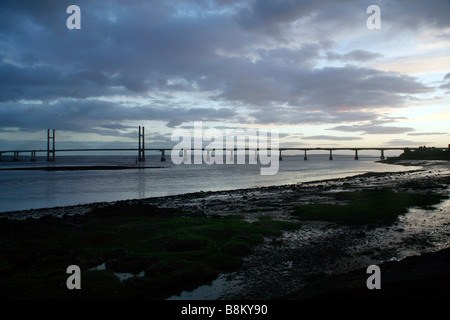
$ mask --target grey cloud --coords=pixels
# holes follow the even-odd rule
[[[259,1],[253,2],[252,13],[252,17],[262,21],[266,20],[270,23],[291,22],[305,16],[311,17],[313,22],[324,22],[331,20],[336,20],[342,25],[349,20],[357,23],[361,20],[355,18],[355,13],[362,8],[363,14],[368,6],[375,4],[380,6],[383,21],[413,29],[425,26],[431,26],[439,28],[449,26],[450,22],[448,18],[448,13],[450,9],[450,1],[442,0],[425,1],[421,0],[404,0],[383,2],[377,3],[373,1],[348,0],[340,1],[328,0],[320,1],[320,5],[314,1],[297,0],[283,0],[281,1],[276,1],[275,4],[266,4],[265,1]],[[365,14],[361,16],[364,21],[368,18]]]
[[[330,130],[340,131],[347,132],[361,132],[364,134],[401,134],[415,130],[414,128],[406,127],[387,126],[372,124],[357,124],[353,125],[342,125],[331,128]]]
[[[393,139],[391,140],[386,142],[385,145],[387,145],[403,147],[407,146],[408,147],[417,147],[419,146],[431,144],[433,142],[414,141],[410,140],[398,139]]]
[[[445,89],[450,89],[450,73],[447,73],[445,76],[443,81],[445,82],[447,83],[445,83],[438,88]]]
[[[448,14],[450,10],[450,2],[443,0],[435,0],[431,1],[417,0],[384,1],[379,3],[369,0],[345,0],[341,1],[329,0],[314,1],[310,0],[279,0],[277,1],[251,1],[247,6],[243,6],[241,10],[236,16],[236,21],[245,29],[257,33],[264,33],[270,35],[278,41],[289,41],[290,27],[295,24],[303,29],[302,36],[331,41],[340,39],[342,34],[354,32],[358,28],[365,27],[367,17],[366,8],[371,5],[375,4],[380,6],[382,19],[383,30],[388,30],[393,34],[400,30],[409,30],[416,31],[420,29],[433,28],[441,31],[441,37],[448,39],[449,35],[445,28],[450,26],[450,21]],[[298,36],[295,32],[291,37]]]
[[[364,50],[354,50],[345,54],[339,54],[332,52],[327,52],[326,54],[326,58],[330,60],[338,60],[346,62],[349,61],[357,61],[364,62],[374,60],[383,57],[383,55],[378,53],[375,53]]]
[[[345,109],[368,107],[402,106],[408,99],[404,94],[415,94],[428,92],[433,90],[420,83],[415,79],[407,76],[371,69],[359,68],[349,66],[340,68],[333,68],[329,67],[315,70],[308,74],[297,78],[297,91],[302,93],[301,102],[321,107],[335,107]]]
[[[395,106],[404,101],[403,97],[394,94],[386,94],[386,90],[394,91],[403,81],[405,86],[411,86],[410,93],[421,93],[420,83],[386,75],[381,82],[374,82],[375,77],[365,82],[374,89],[363,98],[357,89],[347,92],[338,87],[335,81],[330,88],[330,95],[324,94],[328,79],[340,77],[339,84],[349,83],[347,90],[351,90],[360,79],[369,76],[361,70],[359,77],[351,68],[311,70],[307,62],[318,58],[320,47],[319,43],[308,43],[297,49],[261,49],[254,51],[263,58],[254,65],[245,57],[230,58],[218,56],[215,52],[220,49],[231,52],[242,52],[247,46],[264,44],[264,38],[245,35],[232,22],[229,17],[216,16],[194,19],[187,17],[175,19],[166,14],[160,24],[143,25],[144,17],[150,10],[139,12],[140,6],[125,5],[119,17],[136,14],[135,19],[119,19],[116,25],[111,26],[91,12],[95,7],[88,9],[94,4],[82,3],[83,9],[100,26],[93,31],[84,32],[79,35],[75,47],[71,42],[74,34],[66,34],[62,37],[56,37],[52,45],[31,39],[37,51],[36,56],[51,56],[53,64],[47,78],[43,69],[22,68],[16,72],[24,78],[42,80],[38,91],[25,84],[20,88],[14,87],[14,82],[0,91],[0,96],[5,101],[24,96],[30,99],[50,99],[56,96],[81,98],[119,91],[134,93],[144,93],[150,89],[192,91],[194,83],[202,90],[222,90],[221,98],[257,105],[266,102],[299,104],[304,101],[313,104],[319,100],[342,91],[341,105],[350,100],[350,107],[357,101],[378,100],[377,105],[392,102]],[[291,15],[292,7],[317,11],[312,2],[280,2],[276,4],[253,3],[261,15],[274,14],[265,10],[275,7],[279,13],[278,21],[285,14]],[[188,85],[167,86],[167,80],[173,78],[183,78]],[[308,91],[309,78],[322,83],[313,91]],[[347,55],[361,59],[365,52],[356,50]],[[71,70],[71,61],[75,61],[81,69]],[[319,107],[330,105],[330,100],[317,103]],[[378,87],[390,80],[394,86]],[[105,42],[94,41],[105,38]],[[406,93],[401,87],[399,93]],[[59,85],[50,87],[54,82]],[[85,47],[94,48],[86,51]]]
[[[256,29],[265,28],[267,30],[281,23],[286,23],[294,21],[305,15],[313,12],[314,8],[311,1],[254,1],[251,5],[242,9],[236,18],[239,24],[245,28],[252,29]]]
[[[450,20],[448,14],[450,10],[450,2],[443,0],[424,1],[422,0],[401,0],[395,1],[384,2],[382,6],[382,18],[397,26],[400,26],[404,28],[416,29],[423,27],[432,27],[440,29],[450,26]]]
[[[446,135],[449,133],[445,132],[418,132],[416,133],[409,133],[406,135],[411,136],[415,136],[432,135]]]
[[[222,93],[217,97],[225,100],[242,101],[248,104],[258,106],[264,106],[288,104],[294,109],[311,110],[320,110],[324,111],[332,109],[341,111],[364,108],[391,107],[399,107],[411,99],[412,95],[432,91],[432,88],[427,87],[411,77],[372,69],[358,68],[350,66],[338,68],[327,67],[313,70],[303,69],[293,71],[289,68],[279,68],[277,72],[269,72],[270,61],[255,72],[253,68],[247,71],[244,66],[241,78],[236,73],[236,79],[225,86]]]
[[[194,120],[204,120],[268,124],[334,123],[376,120],[375,109],[402,107],[417,94],[433,91],[415,78],[404,75],[348,65],[340,68],[314,68],[321,52],[327,50],[332,55],[333,27],[340,24],[342,33],[356,23],[365,22],[365,12],[355,21],[353,9],[366,6],[350,0],[344,2],[328,1],[200,1],[195,3],[178,1],[119,1],[99,2],[79,0],[77,4],[82,8],[82,30],[74,32],[65,29],[65,8],[71,3],[67,1],[3,1],[0,16],[0,74],[0,107],[1,113],[0,126],[16,126],[27,130],[44,126],[113,135],[127,129],[117,125],[124,120],[162,120],[172,127]],[[160,101],[153,99],[141,106],[126,107],[118,103],[106,103],[98,98],[126,95],[148,99],[149,92],[170,96],[170,94],[211,92],[209,99],[220,104],[222,108],[200,108],[190,105],[177,104],[168,99]],[[363,50],[353,50],[337,58],[351,61],[365,61],[376,58],[378,54]],[[304,29],[301,34],[301,45],[291,46],[287,25],[297,21]],[[43,105],[17,103],[21,100],[41,100]],[[417,16],[417,12],[405,5],[404,15]],[[413,9],[422,7],[412,4]]]
[[[326,140],[343,141],[360,140],[363,138],[359,137],[351,137],[337,136],[323,135],[319,135],[317,136],[308,136],[302,137],[302,139],[311,140]]]
[[[334,1],[326,0],[322,1],[304,0],[279,0],[277,1],[253,1],[242,8],[235,18],[239,25],[245,29],[270,35],[282,41],[286,41],[284,34],[291,24],[300,22],[305,31],[303,35],[309,34],[314,38],[324,38],[325,35],[320,28],[316,28],[317,25],[329,27],[332,31],[335,27],[339,27],[341,31],[355,24],[350,21],[358,21],[353,13],[357,10],[363,8],[363,14],[366,7],[360,2],[352,0]],[[361,17],[365,20],[365,15]]]
[[[376,113],[355,111],[339,111],[333,110],[329,111],[323,110],[320,112],[313,110],[306,110],[301,108],[283,107],[274,107],[254,111],[249,114],[254,120],[256,122],[263,124],[273,124],[277,125],[284,124],[294,125],[309,124],[325,124],[347,122],[351,122],[369,120],[373,121],[379,117]]]
[[[110,136],[124,136],[123,131],[131,128],[121,125],[121,121],[130,120],[140,121],[151,120],[165,121],[170,128],[182,123],[195,120],[216,121],[232,119],[235,115],[233,111],[226,109],[200,108],[185,108],[181,107],[165,108],[149,106],[126,107],[110,102],[100,101],[70,100],[50,105],[42,104],[27,105],[19,103],[6,103],[0,104],[0,127],[19,127],[29,131],[41,130],[48,127],[58,130],[64,130],[93,133]]]
[[[136,128],[133,126],[125,125],[118,123],[106,123],[101,125],[102,128],[113,130],[127,130],[132,128]]]

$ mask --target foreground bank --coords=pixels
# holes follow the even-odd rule
[[[217,192],[204,192],[175,196],[28,211],[11,213],[11,217],[24,219],[13,221],[3,218],[1,222],[0,271],[4,299],[17,298],[33,299],[48,298],[109,298],[113,299],[130,298],[155,299],[177,298],[196,299],[276,299],[324,297],[323,287],[335,292],[347,289],[351,281],[331,281],[331,276],[364,270],[369,265],[442,250],[449,246],[448,184],[450,171],[447,162],[414,162],[425,167],[421,170],[401,173],[370,173],[355,177],[284,186]],[[66,267],[77,264],[81,269],[83,288],[79,291],[69,291],[66,286]],[[318,216],[308,216],[315,212],[328,212],[318,220]],[[331,219],[337,209],[344,219]],[[377,211],[390,213],[381,219],[376,215]],[[422,266],[431,267],[428,259]],[[368,275],[364,273],[360,278],[365,280]],[[372,190],[366,194],[360,190]]]
[[[435,252],[429,252],[418,255],[405,258],[400,261],[395,261],[385,262],[379,265],[382,283],[379,289],[375,289],[369,290],[366,283],[369,276],[366,268],[363,268],[340,274],[332,274],[311,282],[306,285],[302,289],[280,298],[290,300],[301,300],[322,299],[345,300],[355,299],[360,300],[372,300],[376,299],[389,300],[393,299],[398,300],[402,300],[406,299],[411,300],[427,300],[431,299],[444,300],[448,301],[450,294],[448,290],[450,286],[450,248],[446,248]]]

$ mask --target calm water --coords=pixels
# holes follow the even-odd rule
[[[92,170],[58,171],[28,170],[0,171],[0,212],[41,208],[131,199],[137,199],[202,191],[215,191],[274,185],[279,185],[350,176],[367,172],[389,172],[412,170],[417,168],[375,163],[379,156],[367,156],[361,155],[359,160],[355,161],[352,155],[334,155],[334,161],[328,161],[328,154],[308,155],[308,161],[303,161],[303,155],[283,155],[283,161],[280,161],[278,174],[270,176],[260,176],[260,165],[244,164],[183,165],[176,166],[168,159],[166,163],[159,162],[159,155],[147,155],[146,166],[163,166],[163,168],[129,169],[121,170]],[[56,163],[49,164],[39,157],[37,162],[22,161],[18,162],[0,162],[0,168],[39,166],[104,165],[126,165],[135,166],[136,156],[59,156]]]

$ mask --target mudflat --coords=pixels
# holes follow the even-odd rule
[[[4,213],[0,223],[0,283],[3,290],[2,299],[97,299],[163,299],[174,298],[199,299],[277,299],[357,298],[374,297],[390,299],[419,298],[449,298],[443,289],[448,282],[450,236],[449,191],[450,168],[448,161],[405,161],[405,165],[420,165],[424,169],[393,173],[370,173],[346,178],[270,187],[214,192],[203,192],[174,196]],[[75,291],[66,289],[66,267],[75,264],[81,267],[83,290]],[[381,270],[382,290],[368,290],[365,284],[368,276],[365,269],[370,265],[378,265]]]

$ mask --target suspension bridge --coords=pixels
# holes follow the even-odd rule
[[[37,153],[43,153],[47,155],[47,162],[52,162],[56,161],[56,154],[69,152],[73,153],[94,152],[128,152],[133,151],[138,153],[137,161],[142,162],[146,162],[146,152],[152,151],[161,153],[161,161],[166,162],[166,151],[171,151],[173,148],[145,148],[145,128],[139,125],[138,144],[138,148],[78,148],[56,149],[56,144],[55,129],[47,130],[47,149],[28,149],[6,150],[0,150],[0,161],[2,161],[2,156],[6,154],[13,154],[13,161],[20,161],[20,154],[29,154],[29,161],[37,161]],[[391,150],[406,151],[404,150],[414,151],[420,148],[398,147],[323,147],[297,147],[287,148],[279,147],[279,160],[282,160],[282,151],[304,151],[304,161],[308,160],[307,151],[324,151],[329,152],[329,160],[333,160],[333,151],[338,151],[345,150],[354,152],[354,159],[358,161],[359,157],[358,152],[364,150],[379,151],[381,160],[385,159],[384,151]],[[191,148],[189,149],[184,149],[184,157],[187,158],[187,151],[206,151],[208,160],[211,152],[216,151],[229,152],[233,158],[233,152],[242,150],[255,152],[255,158],[260,150],[257,148],[216,148],[212,149],[204,148]],[[435,148],[437,149],[448,150],[450,148]]]

